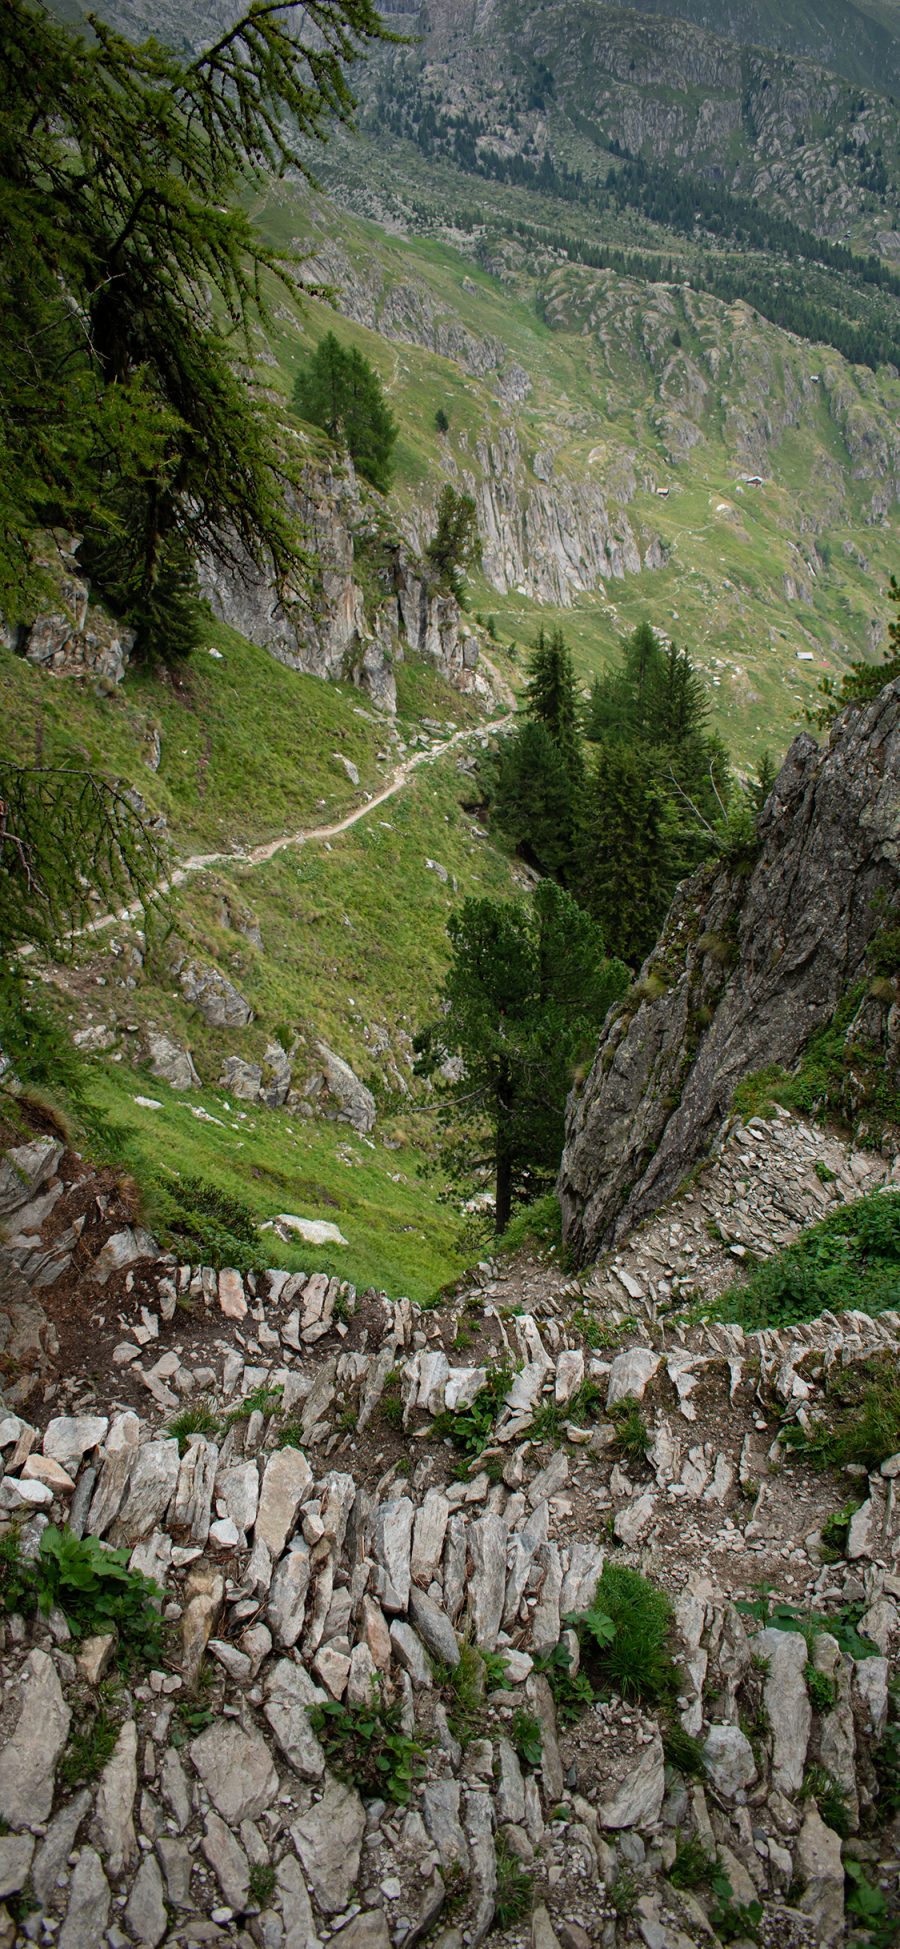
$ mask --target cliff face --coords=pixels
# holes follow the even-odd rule
[[[445,679],[462,691],[481,688],[477,642],[468,630],[454,597],[437,592],[424,580],[419,566],[400,541],[384,538],[365,513],[352,468],[341,474],[324,467],[309,469],[306,491],[297,507],[310,554],[316,558],[312,592],[283,607],[267,577],[248,563],[243,576],[224,575],[209,563],[202,573],[203,590],[216,615],[294,669],[328,679],[354,682],[381,709],[392,713],[396,707],[395,666],[408,650],[433,662]]]
[[[760,849],[749,875],[725,864],[704,870],[680,887],[660,941],[631,996],[607,1024],[583,1092],[570,1106],[559,1184],[565,1238],[582,1260],[598,1253],[673,1194],[686,1172],[706,1151],[742,1078],[772,1063],[791,1064],[863,973],[867,946],[883,920],[883,902],[900,891],[900,682],[894,682],[864,711],[846,711],[821,750],[807,733],[796,739],[764,809],[759,828]],[[866,1036],[883,1034],[896,1059],[898,1003],[867,1001]]]

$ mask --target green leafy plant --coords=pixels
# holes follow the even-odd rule
[[[850,1524],[852,1518],[861,1505],[857,1500],[850,1500],[827,1517],[821,1528],[822,1556],[825,1562],[837,1562],[845,1555]]]
[[[738,1600],[735,1607],[738,1611],[778,1630],[803,1634],[811,1654],[817,1634],[825,1631],[833,1637],[844,1654],[858,1661],[878,1654],[877,1646],[859,1632],[858,1625],[865,1609],[862,1603],[843,1606],[830,1615],[811,1611],[800,1612],[785,1600],[774,1599],[766,1590],[755,1600]]]
[[[466,1456],[478,1457],[488,1443],[512,1380],[512,1369],[506,1364],[491,1369],[484,1384],[468,1408],[456,1410],[444,1410],[435,1417],[433,1428],[435,1434],[448,1440]]]
[[[711,1877],[711,1888],[716,1899],[710,1913],[710,1920],[721,1941],[727,1944],[741,1937],[746,1937],[756,1942],[759,1937],[759,1927],[763,1914],[762,1904],[755,1900],[745,1904],[736,1901],[729,1878],[722,1868],[717,1865]]]
[[[213,1707],[198,1701],[193,1695],[185,1694],[176,1701],[174,1721],[170,1729],[170,1743],[178,1749],[205,1730],[212,1724],[214,1716]]]
[[[575,1722],[586,1707],[594,1703],[596,1695],[591,1681],[582,1670],[572,1671],[573,1660],[567,1646],[561,1642],[549,1651],[535,1657],[535,1669],[546,1677],[553,1697],[559,1723],[563,1728]]]
[[[870,1949],[885,1949],[897,1939],[890,1916],[887,1899],[882,1889],[869,1880],[861,1863],[849,1856],[843,1864],[848,1888],[845,1905],[848,1914],[866,1930]]]
[[[403,1731],[399,1704],[385,1705],[375,1684],[370,1705],[348,1705],[330,1699],[312,1708],[308,1716],[323,1748],[328,1765],[337,1777],[355,1784],[361,1794],[368,1798],[386,1797],[398,1805],[406,1805],[424,1770],[425,1747]]]
[[[533,1877],[527,1872],[501,1835],[495,1843],[496,1883],[494,1918],[495,1926],[501,1930],[508,1929],[530,1912],[533,1896]]]
[[[539,1718],[519,1707],[514,1714],[511,1726],[511,1737],[513,1745],[520,1759],[525,1764],[534,1769],[540,1767],[542,1760],[542,1730]]]
[[[42,1534],[34,1572],[38,1606],[46,1614],[56,1606],[63,1612],[73,1637],[113,1631],[117,1635],[121,1653],[150,1663],[161,1656],[162,1624],[159,1607],[163,1594],[157,1585],[141,1573],[128,1569],[128,1549],[107,1549],[93,1536],[79,1538],[70,1530],[48,1525]]]

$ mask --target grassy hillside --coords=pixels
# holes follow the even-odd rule
[[[433,1146],[433,1119],[427,1103],[408,1098],[410,1038],[432,1008],[446,958],[446,919],[455,899],[468,891],[513,892],[516,871],[460,807],[472,786],[458,766],[477,750],[477,740],[414,772],[407,787],[340,838],[289,849],[256,868],[239,859],[193,874],[172,897],[166,924],[146,945],[134,926],[118,924],[74,946],[70,962],[40,984],[71,1033],[103,1028],[110,1046],[84,1062],[86,1098],[107,1124],[106,1150],[140,1184],[148,1223],[165,1228],[172,1192],[187,1178],[242,1201],[261,1224],[284,1212],[338,1223],[347,1247],[285,1246],[270,1232],[259,1245],[266,1262],[331,1268],[360,1285],[372,1283],[425,1300],[464,1264],[460,1205],[440,1203],[441,1177],[419,1177]],[[207,640],[223,660],[200,653],[176,681],[133,671],[119,688],[49,678],[7,651],[0,652],[0,700],[15,755],[94,763],[136,784],[150,813],[163,813],[175,857],[234,849],[337,819],[385,781],[401,757],[479,721],[478,710],[423,665],[399,669],[397,727],[375,718],[352,688],[296,675],[233,632],[210,623]],[[297,1088],[315,1067],[315,1042],[324,1037],[375,1090],[380,1115],[370,1138],[344,1125],[241,1102],[216,1085],[227,1055],[259,1060],[274,1036],[291,1052]],[[244,1030],[212,1029],[182,997],[176,969],[185,955],[223,971],[252,1005],[255,1020]],[[151,1028],[190,1048],[204,1088],[181,1095],[153,1076],[143,1061]],[[362,784],[352,789],[335,751],[357,763]],[[156,733],[161,743],[159,770],[149,768]]]
[[[281,303],[274,346],[286,390],[321,331],[334,326],[379,369],[400,427],[393,506],[412,538],[427,540],[441,478],[457,480],[479,496],[483,529],[500,520],[525,536],[528,560],[503,564],[503,548],[486,546],[485,574],[470,590],[470,607],[495,620],[501,643],[529,647],[543,621],[563,624],[585,682],[610,659],[619,636],[645,617],[691,649],[710,684],[715,720],[740,760],[752,763],[765,745],[780,752],[815,701],[818,681],[875,650],[886,620],[885,589],[894,564],[891,517],[900,467],[900,384],[888,369],[876,375],[849,366],[832,350],[799,342],[740,305],[730,306],[671,282],[650,284],[474,233],[467,252],[431,238],[397,237],[282,185],[261,216],[272,241],[312,251],[309,274],[329,277],[343,316],[310,299],[294,314]],[[641,555],[663,564],[620,575],[584,575],[562,603],[539,596],[541,549],[560,548],[553,512],[563,495],[573,504],[571,553],[589,553],[598,495],[613,527],[624,516]],[[525,397],[509,398],[508,374],[525,374]],[[434,428],[438,406],[451,421],[446,437]]]

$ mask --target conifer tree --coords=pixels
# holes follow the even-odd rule
[[[589,779],[580,844],[580,869],[577,881],[578,898],[601,926],[612,951],[631,966],[638,965],[653,946],[675,885],[676,825],[671,800],[647,766],[639,747],[607,740],[600,745]]]
[[[555,629],[548,635],[541,627],[530,666],[529,680],[526,689],[526,707],[530,717],[545,726],[558,749],[574,786],[582,778],[583,770],[578,700],[573,662],[561,629]]]
[[[312,33],[298,36],[289,0],[253,1],[211,47],[190,60],[151,40],[138,47],[93,16],[90,39],[54,19],[36,0],[5,0],[0,29],[0,604],[7,615],[22,617],[40,593],[35,530],[51,526],[85,532],[99,557],[111,544],[127,565],[126,582],[146,601],[176,543],[229,568],[253,560],[284,589],[304,562],[284,495],[298,465],[277,417],[251,378],[266,275],[284,272],[257,234],[240,198],[263,174],[305,165],[299,138],[323,136],[332,117],[348,117],[352,104],[345,71],[357,54],[383,32],[375,0],[307,0],[303,13]]]
[[[441,996],[442,1014],[417,1037],[418,1072],[436,1077],[449,1055],[461,1060],[461,1075],[440,1087],[441,1115],[447,1135],[443,1159],[457,1177],[470,1180],[479,1163],[492,1169],[495,1185],[495,1231],[505,1231],[515,1198],[531,1198],[555,1177],[562,1148],[565,1101],[576,1060],[591,1051],[604,1015],[628,982],[625,968],[606,957],[602,931],[558,885],[547,879],[529,903],[469,898],[448,922],[452,959]]]
[[[481,565],[481,546],[477,529],[477,514],[474,500],[470,495],[457,491],[449,482],[442,487],[438,503],[436,532],[426,547],[426,556],[440,581],[460,600],[463,592],[462,571]]]
[[[388,491],[392,476],[392,453],[398,430],[386,402],[380,381],[373,367],[356,348],[344,348],[333,331],[329,331],[319,343],[308,367],[296,377],[293,399],[295,410],[304,418],[326,431],[334,442],[347,450],[362,475],[381,491]]]

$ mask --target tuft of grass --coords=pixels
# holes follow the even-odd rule
[[[623,1698],[657,1704],[673,1699],[678,1689],[678,1672],[670,1647],[672,1613],[668,1597],[638,1572],[616,1563],[607,1563],[597,1584],[594,1608],[613,1625],[613,1636],[603,1646],[587,1642],[582,1653],[593,1677],[595,1671],[599,1685],[620,1693]]]
[[[620,1867],[608,1889],[608,1898],[617,1917],[623,1921],[635,1912],[639,1895],[639,1887],[635,1877],[627,1867]]]
[[[850,1814],[845,1793],[833,1776],[822,1765],[812,1765],[806,1771],[800,1796],[802,1801],[813,1799],[825,1824],[843,1839],[847,1838],[851,1831]]]
[[[74,1789],[96,1778],[112,1755],[121,1727],[121,1720],[114,1717],[102,1702],[76,1714],[60,1763],[58,1779],[66,1789]]]
[[[829,1674],[816,1668],[809,1660],[805,1668],[805,1676],[808,1694],[814,1710],[820,1714],[825,1714],[832,1711],[837,1701],[838,1689],[836,1680]]]
[[[381,1417],[389,1427],[396,1429],[402,1427],[403,1415],[402,1384],[401,1376],[398,1370],[392,1370],[386,1377],[378,1406]]]
[[[213,1436],[220,1431],[220,1419],[209,1404],[201,1401],[190,1407],[186,1407],[178,1412],[166,1426],[165,1433],[178,1441],[180,1456],[185,1453],[190,1435],[197,1434]]]
[[[609,1409],[609,1417],[614,1423],[617,1430],[611,1451],[624,1460],[636,1464],[643,1461],[652,1443],[652,1436],[642,1413],[639,1403],[632,1396],[626,1396]]]
[[[662,1732],[664,1753],[666,1761],[684,1775],[702,1780],[706,1773],[702,1742],[686,1732],[675,1712],[670,1712],[663,1725]]]
[[[685,1840],[678,1839],[674,1861],[668,1875],[669,1880],[676,1889],[691,1889],[709,1882],[715,1863],[697,1834],[692,1834]]]
[[[229,1411],[225,1418],[227,1425],[233,1425],[239,1422],[249,1420],[254,1413],[259,1412],[267,1418],[278,1411],[283,1393],[283,1388],[280,1384],[271,1387],[263,1383],[249,1393],[240,1404]]]
[[[494,1915],[494,1925],[501,1930],[510,1928],[530,1913],[533,1899],[534,1877],[527,1872],[501,1835],[495,1843],[496,1872],[497,1876]]]
[[[249,1875],[249,1900],[257,1907],[264,1910],[268,1905],[276,1887],[276,1873],[274,1867],[268,1862],[251,1864]]]

